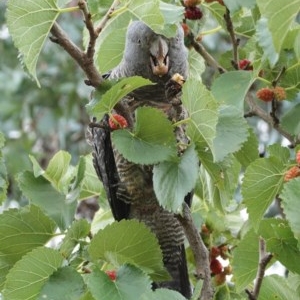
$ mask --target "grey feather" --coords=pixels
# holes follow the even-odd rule
[[[152,166],[137,165],[126,160],[114,147],[110,147],[110,132],[102,128],[92,128],[91,142],[94,148],[94,165],[100,179],[106,187],[105,187],[113,214],[117,220],[121,218],[133,218],[145,223],[157,237],[163,254],[163,261],[172,278],[169,282],[155,282],[153,287],[164,287],[178,291],[188,299],[191,295],[191,289],[189,281],[184,246],[184,232],[174,214],[162,208],[157,201],[153,187],[152,176]],[[150,28],[140,21],[133,21],[128,28],[124,55],[120,64],[111,71],[109,78],[113,79],[139,75],[158,84],[141,88],[135,91],[121,101],[122,106],[134,122],[134,113],[137,108],[144,105],[155,107],[165,112],[169,119],[175,122],[186,117],[186,112],[180,102],[180,91],[169,92],[170,82],[172,87],[172,76],[177,73],[186,78],[188,72],[187,65],[187,51],[184,45],[182,28],[179,27],[176,36],[169,39],[153,32]],[[179,126],[175,132],[177,139],[182,143],[188,143],[188,139],[185,133],[184,126]],[[115,170],[116,174],[111,174],[111,170]],[[101,172],[108,172],[109,176]],[[120,201],[127,205],[120,205]],[[190,194],[187,198],[191,198]]]

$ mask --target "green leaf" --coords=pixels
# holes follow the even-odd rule
[[[262,17],[258,22],[257,20],[256,29],[256,34],[258,42],[260,46],[263,50],[263,54],[262,59],[263,61],[267,59],[268,59],[271,66],[272,68],[275,65],[279,58],[279,54],[277,53],[273,43],[272,37],[272,33],[270,31],[268,27],[268,21],[266,18]]]
[[[86,161],[85,157],[81,156],[78,164],[76,167],[77,170],[76,175],[72,183],[71,183],[70,187],[68,187],[69,191],[66,197],[68,201],[73,202],[71,201],[75,201],[79,198],[81,190],[81,187],[84,179],[86,167]],[[68,184],[66,183],[63,185],[68,186]]]
[[[3,291],[3,297],[7,300],[35,300],[43,286],[49,278],[58,268],[62,266],[63,258],[60,253],[50,248],[40,247],[22,257],[22,259],[18,261],[10,271],[7,277]]]
[[[113,68],[120,62],[123,55],[125,40],[125,36],[128,24],[132,20],[141,20],[156,32],[163,33],[168,36],[175,36],[176,26],[165,26],[163,25],[173,24],[174,21],[179,20],[179,15],[182,14],[182,8],[172,5],[172,10],[170,10],[171,5],[157,0],[146,2],[142,0],[132,0],[128,1],[124,0],[120,1],[122,6],[114,12],[108,23],[104,28],[100,35],[96,45],[96,59],[98,67],[102,72],[106,72]]]
[[[256,1],[254,0],[224,0],[224,2],[227,8],[230,10],[231,14],[232,14],[236,11],[244,7],[252,9],[256,5]]]
[[[46,179],[48,179],[54,186],[57,190],[62,191],[66,188],[66,182],[64,178],[67,173],[69,169],[69,165],[71,160],[71,156],[68,152],[64,151],[59,151],[50,160],[44,175]]]
[[[194,79],[188,79],[183,86],[183,90],[182,101],[184,105],[190,113],[190,121],[188,124],[187,132],[191,139],[195,143],[198,154],[202,160],[202,155],[206,155],[207,147],[213,150],[213,140],[216,135],[216,130],[218,111],[218,107],[212,95],[206,88],[202,83]]]
[[[85,163],[85,171],[83,179],[81,185],[79,200],[82,200],[87,198],[94,197],[99,195],[103,192],[103,188],[102,184],[97,175],[94,167],[92,161],[92,156],[91,154],[84,157]]]
[[[193,78],[193,79],[201,81],[202,79],[201,75],[205,70],[205,65],[203,57],[199,55],[200,54],[193,49],[195,48],[193,48],[188,51],[188,57],[189,73],[188,78]]]
[[[263,279],[261,288],[259,294],[259,300],[286,300],[297,299],[300,295],[295,291],[293,287],[288,285],[287,279],[281,276],[277,275],[272,275],[270,276],[265,276]]]
[[[295,237],[298,241],[298,247],[300,250],[300,221],[299,217],[300,213],[300,192],[299,188],[300,182],[300,178],[295,178],[297,179],[290,180],[289,182],[285,183],[282,191],[280,197],[282,200],[281,204],[283,208],[284,212],[285,215],[290,225],[292,230]]]
[[[96,47],[95,49],[96,53],[95,60],[101,72],[108,72],[119,64],[123,56],[124,49],[125,45],[125,36],[127,29],[128,19],[123,17],[119,17],[116,22],[116,18],[113,23],[112,21],[109,25],[111,26],[105,26],[103,31],[100,35],[101,38],[97,39]]]
[[[234,270],[234,277],[236,285],[237,291],[240,292],[246,288],[255,278],[259,261],[259,236],[252,230],[245,234],[245,235],[239,244],[238,244],[233,253],[233,259],[232,266]]]
[[[18,175],[17,179],[20,188],[23,193],[30,201],[32,203],[38,206],[42,209],[44,213],[53,219],[61,229],[65,229],[72,223],[76,209],[77,204],[75,201],[71,202],[66,201],[66,197],[55,189],[50,182],[43,177],[42,176],[35,178],[33,174],[28,171],[26,171]]]
[[[109,225],[95,235],[91,242],[88,250],[92,260],[104,259],[113,265],[117,267],[123,264],[128,263],[136,266],[140,268],[150,275],[152,279],[157,280],[166,278],[167,273],[164,269],[162,261],[162,253],[156,237],[145,224],[134,220],[123,220]]]
[[[188,193],[192,191],[196,183],[198,177],[199,165],[199,160],[193,146],[189,146],[185,151],[183,155],[179,158],[175,160],[163,162],[159,164],[154,166],[153,173],[153,181],[154,189],[155,193],[160,205],[164,207],[168,210],[175,212],[181,208],[184,198]]]
[[[288,3],[284,0],[279,0],[275,1],[269,0],[257,0],[257,4],[261,13],[261,15],[267,19],[266,27],[269,29],[272,36],[272,43],[274,46],[276,52],[279,53],[282,48],[284,40],[293,22],[295,22],[296,17],[299,12],[300,0],[293,0]]]
[[[37,161],[34,157],[30,155],[29,157],[33,165],[33,170],[35,178],[36,177],[42,176],[50,182],[52,183],[56,190],[66,193],[69,191],[69,184],[72,178],[69,174],[73,172],[74,167],[70,166],[71,156],[68,152],[60,150],[50,160],[46,170],[43,170]],[[77,180],[75,177],[75,181]]]
[[[60,268],[56,271],[50,276],[36,299],[39,300],[49,299],[54,300],[80,300],[84,293],[85,289],[85,285],[83,280],[80,274],[74,269],[68,266],[66,267]]]
[[[171,122],[168,120],[163,112],[155,108],[147,107],[141,107],[136,110],[135,125],[133,132],[126,130],[117,130],[112,132],[112,139],[113,143],[119,152],[129,161],[139,164],[154,164],[166,160],[170,157],[176,155],[176,142],[174,134],[174,129]]]
[[[0,130],[0,205],[2,202],[6,197],[7,190],[8,186],[7,171],[5,164],[5,161],[2,155],[1,148],[3,148],[5,143],[5,139],[3,134]]]
[[[257,229],[262,218],[265,212],[281,189],[283,180],[283,176],[284,164],[276,157],[270,157],[266,158],[258,159],[251,164],[250,164],[245,173],[242,186],[242,193],[247,210],[249,214],[249,218],[253,226]]]
[[[294,291],[300,295],[300,276],[299,274],[295,274],[291,272],[289,272],[287,280],[288,280],[289,286],[293,287]]]
[[[269,146],[268,145],[267,151],[269,154],[269,156],[273,156],[279,159],[283,164],[287,164],[290,157],[290,152],[288,148],[286,147],[282,147],[280,144],[276,143],[278,144],[273,144]]]
[[[133,266],[129,265],[125,265],[120,267],[120,268],[117,272],[115,281],[113,281],[102,271],[98,269],[94,269],[92,273],[85,276],[85,280],[95,300],[125,300],[140,299],[141,295],[147,290],[151,290],[151,282],[148,276],[139,269]]]
[[[256,136],[251,128],[249,128],[249,135],[247,140],[242,146],[240,150],[234,154],[234,155],[242,165],[244,168],[248,167],[250,163],[251,163],[258,158],[259,158],[258,144],[258,140]]]
[[[9,0],[7,7],[7,24],[8,28],[16,47],[17,47],[24,58],[24,62],[29,72],[37,82],[38,86],[40,86],[36,73],[36,68],[38,57],[49,33],[51,28],[60,12],[55,0],[50,0],[46,1],[42,0],[31,1],[13,0]]]
[[[171,300],[169,299],[176,300],[185,300],[187,299],[180,294],[180,293],[173,290],[168,289],[164,288],[160,288],[153,291],[150,291],[142,295],[143,296],[139,299],[142,300],[158,300],[156,299],[163,300]]]
[[[129,93],[138,88],[147,85],[154,84],[149,80],[143,78],[139,76],[134,76],[132,77],[124,78],[119,81],[103,95],[99,95],[96,91],[95,97],[101,97],[101,101],[93,102],[87,105],[88,110],[96,117],[101,120],[105,113],[110,113],[114,106],[124,97]]]
[[[300,251],[297,247],[297,241],[294,237],[290,227],[287,222],[287,221],[279,219],[266,219],[261,222],[259,230],[259,234],[266,240],[267,246],[268,251],[274,254],[275,258],[281,262],[287,269],[293,272],[300,274],[300,266],[298,263],[300,255]]]
[[[153,31],[157,32],[161,32],[164,24],[164,19],[162,14],[160,10],[160,1],[158,0],[149,1],[145,2],[144,0],[120,0],[121,4],[124,4],[124,7],[119,10],[123,13],[123,8],[126,8],[125,13],[129,13],[128,15],[128,19],[134,18],[142,21],[148,25]]]
[[[0,130],[0,149],[4,147],[5,143],[5,139],[3,134]]]
[[[159,7],[162,14],[164,18],[165,24],[177,24],[181,22],[184,16],[184,7],[182,6],[175,5],[161,1],[159,1]]]
[[[282,127],[289,131],[291,133],[296,135],[299,134],[300,130],[300,121],[298,117],[300,114],[300,103],[299,103],[294,106],[288,111],[284,114],[281,120]]]
[[[71,226],[68,230],[64,239],[60,247],[60,253],[66,258],[68,258],[71,254],[75,247],[80,241],[82,239],[86,238],[88,235],[90,231],[90,227],[91,227],[87,220],[83,219],[79,220],[77,220],[73,222]]]
[[[6,271],[0,267],[1,271],[0,280],[0,287],[4,281],[7,271],[25,254],[35,248],[43,245],[49,241],[53,236],[57,225],[43,213],[40,208],[32,205],[18,209],[11,209],[0,215],[0,265],[5,266]]]
[[[244,118],[236,108],[232,106],[221,106],[219,112],[219,118],[217,126],[217,135],[213,141],[214,147],[214,151],[213,153],[215,161],[222,161],[227,155],[237,151],[241,148],[242,144],[247,140],[248,134],[248,127],[247,123]]]
[[[244,100],[247,93],[254,80],[252,72],[246,71],[231,71],[233,72],[224,73],[213,82],[212,89],[212,93],[215,98],[219,103],[224,104],[230,105],[234,107],[240,111],[241,115],[244,113]]]

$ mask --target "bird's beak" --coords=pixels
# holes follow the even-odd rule
[[[153,74],[158,76],[162,76],[168,73],[169,69],[168,43],[161,37],[159,36],[152,44],[150,48],[150,62]]]

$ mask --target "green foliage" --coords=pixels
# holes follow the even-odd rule
[[[281,193],[282,203],[283,208],[292,229],[295,237],[298,241],[298,247],[300,250],[300,225],[298,215],[299,217],[299,211],[300,207],[299,202],[299,184],[300,180],[298,178],[296,179],[289,181],[291,182],[286,183]]]
[[[123,265],[118,271],[116,275],[116,279],[114,282],[110,280],[108,276],[102,271],[98,269],[95,269],[92,274],[86,275],[85,280],[95,300],[101,299],[108,300],[112,299],[115,300],[129,300],[135,298],[140,299],[140,298],[146,290],[151,291],[151,282],[149,277],[139,269],[135,267],[128,265]],[[99,287],[99,280],[103,284]]]
[[[21,300],[22,299],[36,299],[41,289],[50,277],[58,268],[62,267],[63,262],[63,258],[59,252],[53,249],[44,247],[40,247],[33,250],[21,258],[8,273],[3,291],[3,296],[7,299]]]
[[[224,21],[225,7],[217,2],[198,4],[206,17],[198,21],[185,20],[191,31],[208,51],[202,56],[189,44],[189,77],[183,85],[182,102],[190,116],[178,124],[170,122],[159,109],[144,107],[136,109],[134,127],[112,131],[112,140],[117,149],[125,158],[134,163],[153,166],[153,185],[159,203],[168,210],[178,212],[186,194],[194,189],[192,212],[194,221],[207,247],[228,245],[228,261],[233,267],[233,278],[215,289],[215,299],[246,299],[245,289],[252,289],[259,265],[259,241],[263,238],[267,249],[273,256],[271,263],[278,261],[290,272],[287,278],[274,275],[264,277],[258,299],[295,299],[299,296],[300,206],[299,177],[283,182],[286,172],[297,165],[294,158],[299,148],[300,33],[299,18],[300,0],[294,0],[288,4],[283,0],[223,0],[229,11],[232,24]],[[85,146],[84,130],[88,122],[85,109],[99,120],[125,96],[137,88],[154,83],[139,77],[125,78],[118,81],[106,81],[93,93],[91,102],[86,105],[89,90],[83,87],[83,76],[66,57],[63,49],[47,43],[47,39],[54,21],[59,21],[78,46],[82,36],[86,49],[89,42],[88,30],[82,31],[82,16],[74,13],[79,7],[68,7],[69,0],[33,1],[8,0],[6,13],[8,30],[28,72],[42,89],[38,92],[16,64],[17,53],[8,38],[2,38],[3,29],[0,25],[0,47],[1,53],[0,88],[3,93],[1,98],[0,125],[0,194],[1,209],[0,223],[0,289],[5,299],[159,299],[184,299],[179,293],[165,289],[151,290],[151,280],[165,280],[168,275],[163,266],[161,252],[156,238],[145,225],[133,220],[125,220],[108,225],[112,220],[102,186],[92,165],[91,149]],[[142,20],[155,31],[168,37],[174,36],[177,24],[182,22],[185,9],[179,1],[162,1],[122,0],[113,12],[97,38],[94,57],[96,66],[101,73],[108,71],[119,63],[123,54],[126,28],[131,20]],[[91,225],[85,220],[74,220],[78,203],[82,200],[98,196],[102,207]],[[287,96],[282,102],[264,103],[254,97],[259,87],[284,86]],[[113,1],[90,0],[88,5],[95,27],[100,23]],[[190,142],[179,156],[174,130],[177,125],[185,126]],[[238,70],[239,59],[251,60],[253,70]],[[270,133],[267,140],[260,131],[261,123],[257,118],[268,122]],[[117,273],[116,281],[111,280],[105,272],[113,268]],[[195,267],[188,248],[188,263],[191,275]],[[239,46],[233,52],[232,33],[239,39]],[[282,141],[282,135],[297,147],[289,149]],[[282,209],[273,213],[274,200],[279,201]],[[249,220],[245,222],[239,214],[246,208]],[[213,71],[218,65],[227,71],[221,75]],[[195,300],[201,291],[201,283],[196,283]],[[16,199],[20,208],[6,209]],[[61,236],[61,241],[48,243],[56,235]],[[206,225],[208,233],[201,231],[201,225]],[[230,35],[228,25],[234,27]],[[212,64],[212,68],[207,68],[205,63]]]
[[[77,271],[70,267],[68,266],[60,268],[51,275],[46,283],[41,290],[38,297],[35,299],[41,300],[46,298],[56,300],[63,300],[72,299],[76,300],[82,299],[83,294],[85,290],[84,282],[82,277]]]
[[[39,207],[33,206],[18,209],[12,209],[5,212],[1,215],[0,224],[0,238],[1,242],[0,249],[1,256],[0,263],[1,274],[0,279],[0,285],[2,289],[5,277],[10,269],[24,255],[35,248],[43,245],[53,237],[56,226],[54,222],[45,215],[43,213]]]
[[[163,162],[159,164],[154,166],[153,173],[153,178],[154,190],[158,200],[161,205],[167,209],[174,212],[179,211],[182,206],[183,201],[185,196],[194,188],[198,175],[198,159],[197,154],[193,146],[189,146],[185,151],[182,156],[174,158],[173,160]]]
[[[105,113],[110,113],[114,106],[124,97],[129,93],[138,88],[143,86],[152,84],[151,81],[138,76],[132,76],[134,77],[125,78],[116,83],[112,85],[111,83],[105,83],[103,87],[100,87],[98,92],[95,93],[96,100],[90,103],[87,107],[90,113],[101,120]],[[106,84],[109,86],[107,88]]]
[[[295,290],[293,285],[289,284],[287,280],[284,278],[277,275],[273,275],[271,276],[266,276],[264,279],[260,293],[260,299],[265,300],[281,299],[284,300],[293,299],[297,299],[298,296],[299,298],[299,293]]]
[[[5,165],[5,161],[1,150],[3,148],[5,140],[3,135],[0,131],[0,204],[6,198],[6,194],[8,185],[7,180],[7,170]]]
[[[167,272],[165,270],[162,263],[162,255],[156,238],[144,224],[134,220],[121,220],[123,221],[113,223],[97,233],[93,239],[89,247],[89,253],[93,262],[101,258],[111,263],[114,267],[118,267],[127,262],[140,268],[154,279],[160,280],[168,278]]]
[[[135,117],[136,121],[132,132],[128,130],[117,130],[112,133],[112,140],[118,151],[128,160],[140,164],[154,164],[168,159],[176,154],[176,143],[172,124],[165,116],[162,112],[154,108],[146,107],[137,108]]]
[[[18,48],[24,57],[24,62],[30,74],[32,75],[39,85],[36,75],[36,66],[38,58],[50,30],[52,26],[59,14],[59,9],[57,8],[55,0],[47,1],[40,0],[35,2],[27,1],[9,1],[7,9],[7,22],[15,44]],[[33,22],[32,18],[33,14],[35,18]]]

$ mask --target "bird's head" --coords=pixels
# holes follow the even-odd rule
[[[161,35],[154,33],[147,25],[140,21],[133,21],[129,26],[127,31],[126,42],[123,61],[126,64],[126,68],[128,72],[127,76],[137,75],[149,79],[154,82],[165,82],[171,78],[174,73],[178,73],[186,77],[187,67],[187,51],[184,45],[182,27],[179,28],[175,37],[169,39]]]

